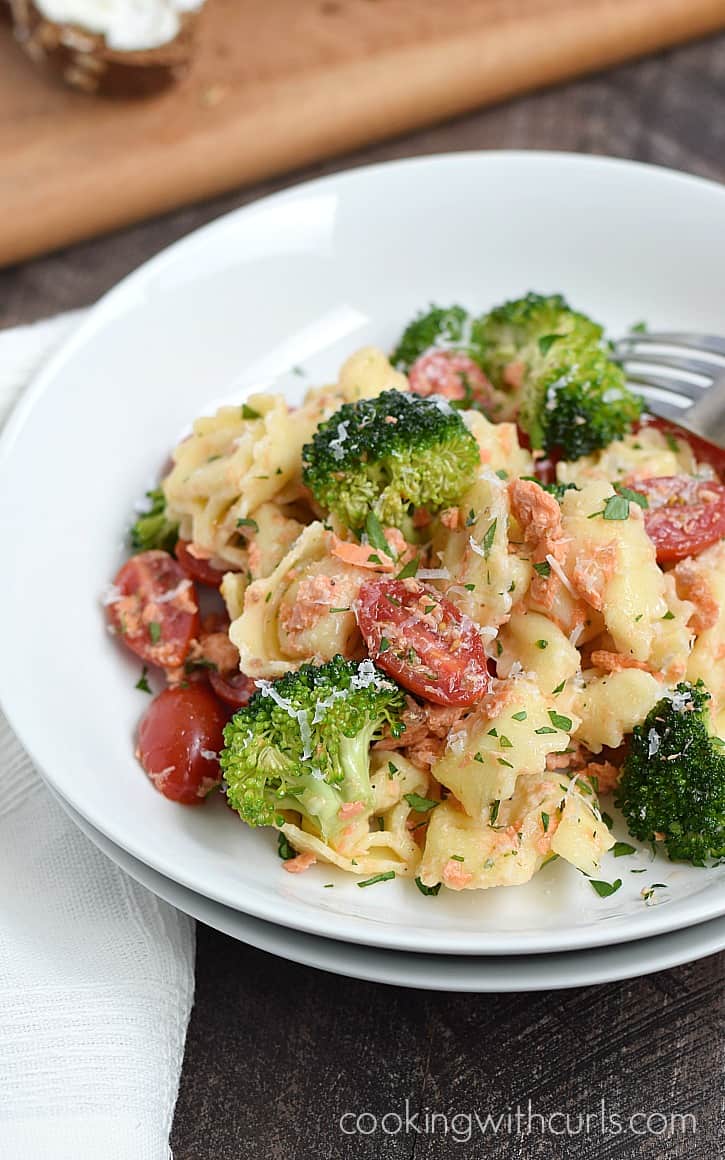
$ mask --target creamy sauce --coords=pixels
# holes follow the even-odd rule
[[[141,51],[157,48],[172,41],[179,33],[182,13],[200,10],[205,0],[35,0],[37,9],[45,18],[61,24],[71,24],[95,34],[104,36],[109,49],[117,51]]]

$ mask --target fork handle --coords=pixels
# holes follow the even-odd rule
[[[696,434],[725,448],[725,376],[719,376],[709,389],[705,391],[701,399],[688,409],[678,421],[682,426]]]

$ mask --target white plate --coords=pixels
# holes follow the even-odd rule
[[[0,698],[19,735],[48,780],[89,822],[136,858],[200,894],[264,919],[325,936],[391,948],[463,955],[569,950],[651,936],[725,913],[725,868],[710,872],[659,862],[637,877],[626,859],[608,860],[601,877],[623,876],[625,887],[605,901],[574,870],[555,864],[524,888],[423,898],[411,883],[397,880],[360,891],[353,880],[318,867],[294,878],[281,872],[272,835],[243,828],[219,802],[197,811],[173,806],[157,794],[134,762],[132,737],[147,698],[133,688],[140,668],[104,631],[99,596],[124,555],[123,535],[135,500],[150,483],[193,416],[276,378],[292,395],[305,385],[289,368],[302,363],[310,381],[328,380],[348,352],[371,339],[387,347],[414,312],[432,299],[482,306],[529,289],[561,290],[617,333],[638,318],[666,327],[721,331],[725,281],[725,190],[711,183],[645,166],[575,155],[490,153],[421,159],[354,171],[298,187],[223,218],[171,248],[124,281],[100,303],[36,381],[5,429],[0,448],[0,522],[5,566],[0,570]],[[652,881],[670,884],[659,905],[645,908],[638,892]]]
[[[158,896],[202,922],[242,942],[293,962],[361,980],[431,990],[483,993],[546,990],[605,983],[668,969],[718,952],[725,948],[725,917],[667,934],[610,947],[550,954],[488,957],[415,954],[370,948],[305,934],[255,919],[203,897],[161,875],[116,846],[81,817],[66,801],[55,795],[82,831],[114,862]]]

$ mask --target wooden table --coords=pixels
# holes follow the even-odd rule
[[[521,995],[462,996],[410,991],[354,982],[294,966],[199,926],[196,1004],[191,1022],[172,1141],[175,1160],[394,1160],[450,1157],[579,1158],[716,1158],[723,1132],[723,1035],[725,955],[637,980],[588,989]],[[382,159],[436,151],[502,147],[563,149],[638,158],[725,181],[725,36],[412,135],[295,176],[302,177]],[[89,303],[127,272],[167,244],[220,213],[288,183],[277,180],[0,273],[0,325],[9,326]],[[498,1115],[521,1106],[520,1131],[482,1138],[476,1128],[466,1143],[466,1119],[456,1120],[457,1138],[436,1134],[345,1135],[338,1124],[344,1112],[383,1114],[403,1111],[407,1098],[411,1111]],[[641,1111],[695,1115],[697,1129],[671,1135],[638,1134],[625,1124],[630,1115]],[[567,1138],[561,1117],[543,1134],[535,1117],[526,1135],[527,1100],[536,1114],[569,1113],[572,1134],[580,1114],[619,1116],[626,1130],[603,1132],[596,1124]]]

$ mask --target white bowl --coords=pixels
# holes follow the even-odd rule
[[[237,940],[288,961],[361,980],[428,990],[482,993],[548,990],[603,984],[668,969],[719,952],[725,948],[725,917],[654,937],[610,946],[570,952],[507,956],[441,955],[384,950],[313,936],[261,921],[200,895],[163,876],[118,847],[81,817],[63,798],[56,794],[57,800],[83,832],[104,854],[145,887],[178,909]]]
[[[602,900],[573,868],[554,863],[523,888],[425,898],[402,879],[360,891],[354,879],[319,866],[297,877],[282,873],[272,834],[243,827],[219,801],[194,810],[170,804],[154,790],[133,759],[133,730],[149,701],[133,687],[141,667],[106,634],[99,597],[121,561],[133,502],[152,484],[170,449],[195,415],[276,381],[294,396],[309,382],[329,380],[350,350],[371,340],[388,348],[412,314],[431,300],[482,307],[528,290],[560,291],[617,332],[643,317],[656,326],[722,331],[725,294],[725,190],[708,182],[646,166],[589,157],[531,153],[452,154],[356,170],[297,187],[222,218],[159,255],[108,294],[34,383],[8,424],[0,444],[0,518],[5,566],[0,575],[1,699],[13,724],[50,784],[98,830],[142,862],[202,895],[261,918],[309,932],[382,947],[453,954],[499,954],[571,950],[654,935],[725,914],[725,867],[708,871],[673,865],[665,859],[606,859],[601,878],[623,877],[622,890]],[[655,881],[669,884],[645,907],[639,890]],[[302,364],[306,380],[290,371]]]

